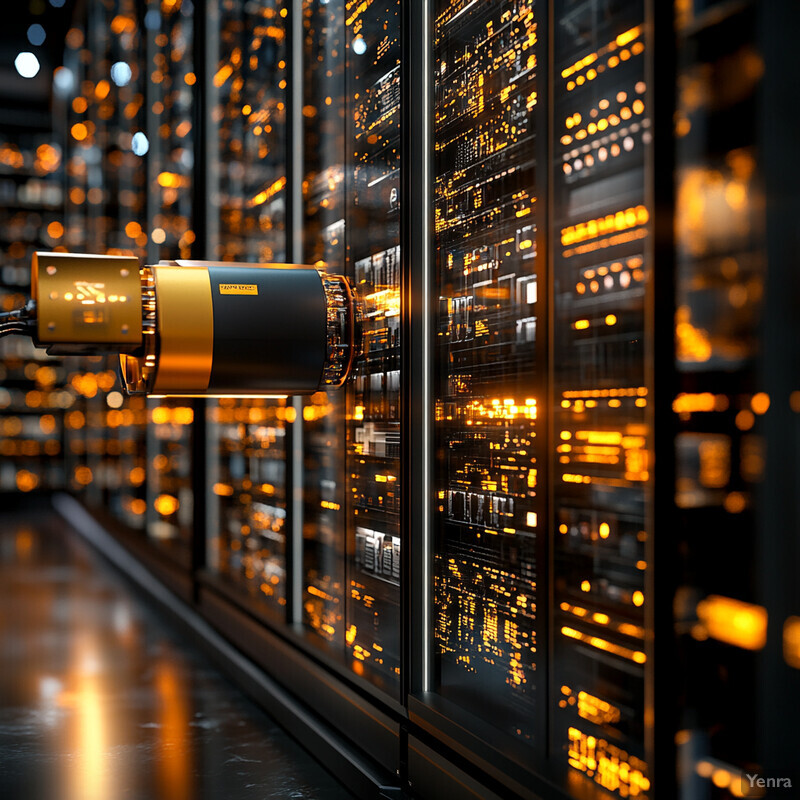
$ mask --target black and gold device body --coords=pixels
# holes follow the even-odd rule
[[[194,396],[246,396],[302,394],[338,387],[346,381],[358,352],[358,300],[345,277],[323,275],[313,267],[285,264],[249,264],[176,261],[141,267],[136,258],[125,256],[99,256],[41,252],[34,255],[32,267],[32,298],[35,302],[37,343],[53,355],[85,355],[119,352],[122,383],[130,394]]]

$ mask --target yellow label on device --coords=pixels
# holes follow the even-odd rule
[[[254,284],[219,284],[219,291],[221,295],[258,295],[258,286]]]

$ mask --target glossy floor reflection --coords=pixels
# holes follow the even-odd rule
[[[38,509],[7,510],[0,505],[0,796],[4,800],[111,800],[131,798],[146,800],[246,800],[268,798],[347,798],[351,796],[297,744],[247,700],[126,586],[115,571],[97,556],[58,515],[40,504]]]

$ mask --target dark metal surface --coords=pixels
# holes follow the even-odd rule
[[[676,418],[672,411],[672,401],[678,394],[675,371],[664,367],[674,361],[675,277],[675,159],[672,129],[676,103],[676,42],[670,4],[651,2],[644,4],[650,54],[646,64],[654,137],[647,154],[647,203],[652,209],[653,233],[647,258],[653,266],[646,301],[646,337],[652,344],[645,367],[646,381],[653,395],[649,408],[648,426],[652,432],[652,452],[656,453],[653,482],[648,494],[647,525],[652,534],[648,539],[645,560],[651,566],[645,577],[645,596],[651,599],[645,609],[645,626],[652,634],[646,644],[648,661],[645,673],[645,748],[655,798],[668,798],[677,796],[675,733],[678,729],[675,695],[675,653],[671,599],[676,595],[676,545],[670,533],[674,526],[675,470],[674,448]]]
[[[326,354],[326,300],[319,274],[313,269],[257,269],[214,265],[208,267],[214,317],[214,358],[208,390],[219,390],[222,394],[231,389],[238,391],[312,392],[320,385]],[[228,285],[255,285],[258,296],[243,297],[233,294],[222,294],[221,286]]]
[[[116,797],[179,800],[183,798],[343,798],[351,796],[269,718],[249,703],[173,631],[166,627],[54,512],[41,506],[3,512],[0,518],[0,621],[5,635],[0,662],[0,795],[6,798],[112,800]]]

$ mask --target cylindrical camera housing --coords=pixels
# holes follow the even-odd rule
[[[315,268],[285,264],[257,265],[180,261],[147,267],[142,271],[144,351],[139,355],[121,355],[122,378],[129,392],[162,395],[246,395],[301,394],[342,385],[354,358],[356,313],[354,295],[347,280],[339,276],[322,276]]]
[[[355,294],[345,277],[324,275],[310,266],[282,264],[259,265],[189,261],[164,262],[139,269],[135,259],[40,253],[33,260],[35,295],[39,310],[39,342],[54,353],[68,355],[116,350],[120,355],[122,382],[130,394],[199,396],[305,394],[341,385],[347,378],[357,351],[359,317]]]

